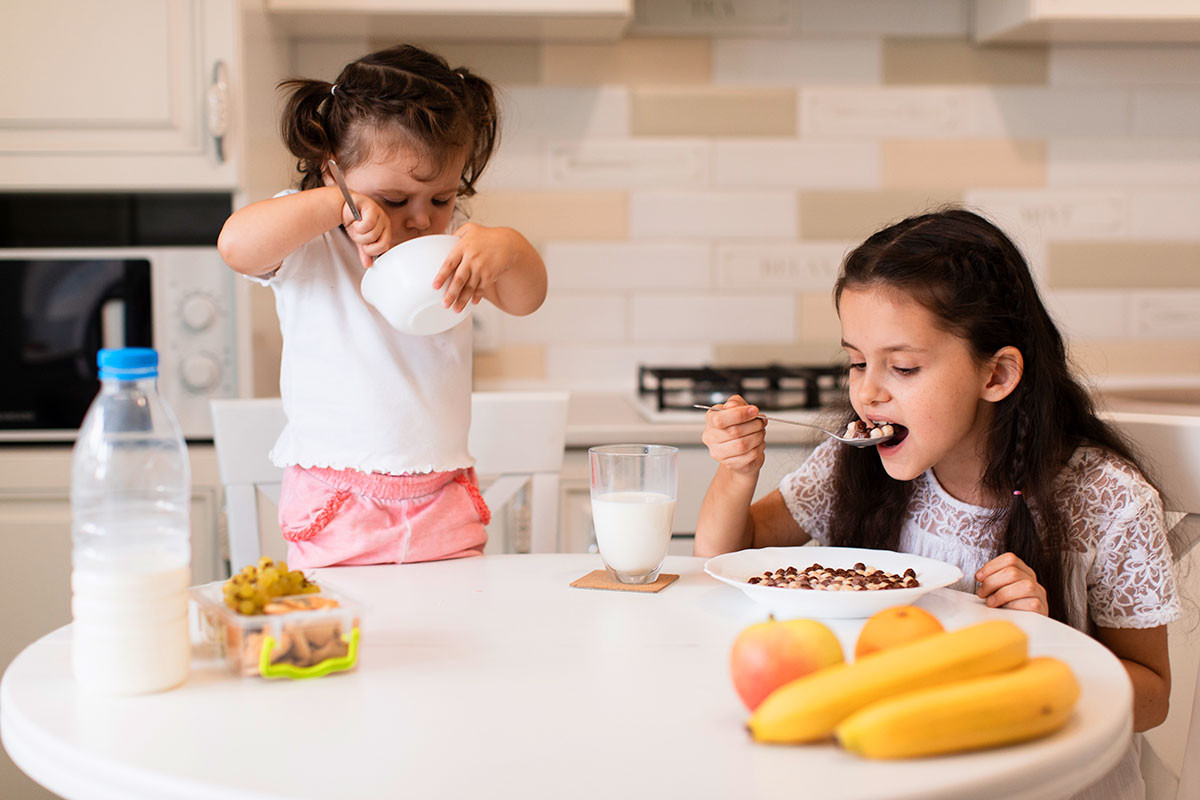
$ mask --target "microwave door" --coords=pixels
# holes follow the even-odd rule
[[[0,426],[7,428],[76,429],[99,388],[95,360],[100,347],[151,346],[149,262],[143,259],[104,259],[46,260],[7,262],[9,268],[16,268],[18,288],[5,301],[4,318],[17,327],[6,334],[0,347],[10,375],[20,376],[0,390]]]

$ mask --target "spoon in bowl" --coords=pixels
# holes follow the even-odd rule
[[[839,435],[820,426],[813,424],[759,414],[758,418],[766,420],[805,427],[817,430],[842,443],[854,447],[868,447],[891,442],[897,438],[897,433],[873,438],[867,437],[847,437]],[[714,407],[694,403],[693,408],[709,410]]]

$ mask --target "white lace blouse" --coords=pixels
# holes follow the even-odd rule
[[[1070,549],[1066,591],[1069,623],[1087,633],[1090,622],[1108,628],[1149,628],[1167,624],[1180,613],[1161,500],[1156,490],[1132,467],[1101,449],[1078,448],[1057,480],[1055,489],[1069,529]],[[987,561],[999,554],[999,533],[987,525],[993,510],[964,503],[947,494],[930,469],[914,480],[915,490],[900,537],[898,550],[959,565],[964,577],[954,588],[974,593],[979,587],[973,576]],[[793,519],[818,543],[827,544],[832,503],[832,472],[837,444],[831,441],[821,444],[804,464],[781,481],[780,490]]]

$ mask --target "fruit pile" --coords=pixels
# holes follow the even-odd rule
[[[1028,658],[1026,633],[1008,620],[993,620],[946,632],[936,618],[915,606],[897,606],[878,613],[865,623],[856,642],[854,663],[845,663],[838,638],[824,625],[813,620],[770,621],[747,627],[735,641],[730,661],[736,690],[752,714],[747,726],[755,741],[777,743],[817,742],[833,736],[847,750],[872,758],[908,758],[992,747],[1045,736],[1061,728],[1070,718],[1081,690],[1070,668],[1061,660],[1046,657]]]
[[[291,595],[317,593],[321,588],[311,581],[299,570],[288,570],[286,562],[274,562],[271,558],[264,556],[254,565],[247,565],[223,584],[223,597],[225,605],[243,615],[252,615],[262,613],[263,609],[276,598]]]

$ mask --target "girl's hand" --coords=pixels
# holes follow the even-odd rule
[[[484,290],[493,284],[515,264],[518,249],[509,229],[500,227],[492,228],[468,222],[453,233],[460,239],[446,259],[433,282],[434,290],[446,286],[442,305],[459,312],[470,303],[478,303],[484,296]]]
[[[360,261],[365,269],[372,265],[374,258],[379,256],[391,248],[390,220],[376,202],[367,196],[350,192],[360,212],[361,220],[355,221],[348,204],[342,203],[342,222],[349,237],[357,244]]]
[[[991,607],[1001,607],[1034,612],[1049,616],[1046,590],[1039,583],[1033,570],[1011,552],[1006,552],[989,561],[976,573],[975,578],[980,584],[977,594]]]
[[[706,413],[702,440],[712,457],[729,470],[738,473],[757,475],[765,460],[765,434],[766,420],[757,417],[759,409],[746,403],[742,397],[734,395],[723,404],[715,406]]]

